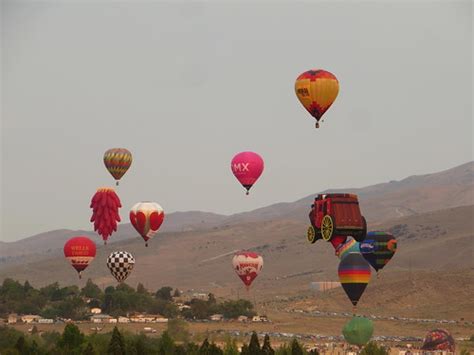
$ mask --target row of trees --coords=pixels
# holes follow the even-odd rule
[[[98,354],[127,355],[157,354],[164,355],[236,355],[240,354],[249,355],[302,355],[307,353],[295,338],[290,344],[274,350],[270,342],[270,338],[266,335],[261,346],[257,334],[253,333],[248,344],[243,344],[241,351],[235,340],[228,337],[222,348],[211,342],[207,338],[199,345],[189,341],[178,341],[166,331],[159,337],[148,337],[143,334],[136,335],[125,332],[120,332],[116,326],[110,334],[96,334],[85,336],[75,324],[67,324],[62,334],[55,332],[48,332],[41,335],[35,334],[27,336],[20,332],[8,327],[0,327],[0,354],[30,355],[57,354],[77,355],[81,354],[88,355]]]
[[[89,315],[89,309],[95,307],[101,308],[103,312],[115,316],[125,315],[131,312],[141,312],[155,314],[160,314],[171,319],[181,315],[188,319],[207,319],[210,315],[218,313],[223,315],[227,318],[235,318],[241,315],[251,316],[255,315],[252,303],[246,300],[228,301],[218,303],[213,295],[209,294],[208,300],[202,300],[194,299],[187,303],[190,308],[186,309],[181,313],[173,300],[180,295],[179,291],[169,287],[161,287],[155,293],[151,293],[140,283],[135,289],[123,283],[115,287],[111,285],[103,290],[89,279],[82,289],[76,286],[60,287],[57,282],[38,289],[31,286],[27,280],[23,285],[17,281],[6,278],[0,288],[0,316],[5,316],[9,313],[30,314],[37,314],[43,317],[52,319],[61,318],[77,320],[87,319]]]

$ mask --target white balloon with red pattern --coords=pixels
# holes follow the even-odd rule
[[[235,254],[232,261],[233,267],[236,273],[240,278],[248,289],[252,283],[261,271],[263,266],[263,258],[258,254],[254,252],[246,251],[242,251]]]
[[[158,231],[162,224],[164,220],[164,210],[158,203],[154,202],[139,202],[132,207],[130,211],[130,219],[131,223],[137,231],[145,241],[147,246],[148,240],[152,238]]]

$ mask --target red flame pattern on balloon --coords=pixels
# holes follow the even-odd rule
[[[119,214],[119,208],[122,207],[119,197],[112,188],[99,188],[92,198],[90,206],[93,209],[93,213],[90,221],[94,223],[94,230],[101,236],[105,245],[109,236],[111,236],[113,232],[117,231],[117,222],[121,221]]]

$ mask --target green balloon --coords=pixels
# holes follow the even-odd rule
[[[345,339],[349,344],[361,346],[365,345],[369,341],[372,336],[374,329],[372,321],[366,318],[362,317],[355,316],[345,325],[342,331],[343,335]]]

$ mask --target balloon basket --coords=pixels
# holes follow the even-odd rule
[[[79,279],[82,279],[82,271],[80,271],[79,274]]]
[[[249,191],[246,191],[246,195],[248,196],[249,195]]]
[[[319,122],[316,122],[315,127],[315,128],[319,128],[320,127]]]
[[[116,181],[116,186],[119,186],[119,181]]]
[[[377,270],[376,275],[376,279],[379,279],[379,273]]]
[[[146,241],[145,246],[148,247],[148,243]]]

